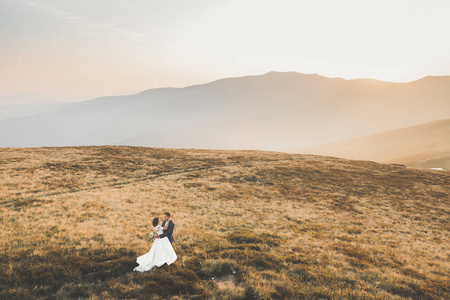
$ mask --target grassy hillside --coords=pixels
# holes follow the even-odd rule
[[[448,285],[450,277],[449,216],[450,173],[446,171],[420,170],[364,161],[356,161],[327,157],[251,151],[222,151],[176,150],[124,147],[78,147],[70,148],[0,149],[0,298],[146,298],[287,299],[291,298],[320,299],[448,299],[450,295]],[[162,216],[165,211],[172,211],[176,223],[174,247],[179,259],[172,265],[145,273],[133,273],[136,257],[147,252],[152,244],[147,238],[153,216]]]
[[[422,168],[442,168],[446,170],[450,170],[450,119],[445,119],[412,126],[361,137],[303,149],[298,152],[341,157],[351,159],[371,160],[379,162],[394,163],[404,164],[408,166]]]

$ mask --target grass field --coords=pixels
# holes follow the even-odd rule
[[[208,299],[449,299],[450,263],[449,227],[450,207],[450,172],[407,168],[364,161],[356,161],[327,157],[251,151],[174,150],[131,147],[70,147],[66,148],[0,149],[0,299],[54,298],[129,299],[169,298]],[[144,273],[134,273],[135,259],[149,250],[152,242],[147,238],[153,216],[162,216],[165,211],[172,212],[176,224],[174,247],[179,259],[172,265]]]

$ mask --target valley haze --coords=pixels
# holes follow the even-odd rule
[[[78,146],[83,145],[124,145],[171,148],[236,149],[250,149],[292,152],[305,148],[438,120],[450,118],[450,76],[429,76],[415,81],[404,83],[387,82],[371,79],[355,79],[329,78],[315,74],[304,74],[293,72],[270,72],[262,75],[222,79],[210,83],[179,88],[162,88],[149,90],[133,95],[104,97],[81,102],[61,104],[59,109],[43,109],[38,113],[28,112],[25,116],[14,117],[0,116],[0,147]]]

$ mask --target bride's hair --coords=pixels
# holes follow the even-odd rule
[[[153,219],[152,223],[155,228],[159,223],[159,217],[158,219],[157,217]]]

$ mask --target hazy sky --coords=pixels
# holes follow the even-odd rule
[[[206,82],[225,77],[264,73],[272,70],[319,74],[331,77],[355,78],[368,77],[391,81],[410,81],[429,75],[450,75],[450,69],[450,0],[316,0],[312,1],[212,0],[21,0],[0,0],[0,97],[26,94],[73,97],[89,97],[135,93],[150,88],[173,86],[178,87]]]

